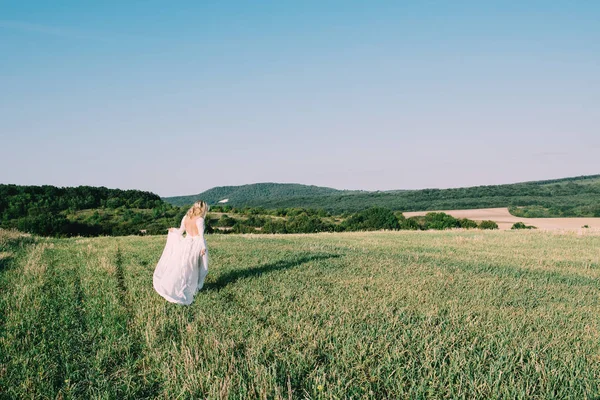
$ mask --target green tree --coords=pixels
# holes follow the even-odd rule
[[[373,207],[355,214],[353,215],[342,223],[345,230],[352,231],[361,231],[380,230],[384,229],[389,230],[396,230],[400,229],[400,224],[393,212],[388,209],[377,207]]]
[[[479,229],[489,230],[493,230],[498,229],[498,226],[496,222],[489,220],[482,220],[479,225]]]
[[[447,229],[456,228],[460,227],[460,221],[457,219],[447,214],[440,212],[434,212],[426,214],[425,219],[425,229],[443,230]]]

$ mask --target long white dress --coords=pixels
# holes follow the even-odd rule
[[[154,289],[163,297],[170,302],[187,305],[191,304],[195,295],[202,287],[208,271],[208,257],[207,250],[202,257],[200,252],[206,249],[206,242],[204,236],[204,218],[199,218],[195,221],[198,229],[198,235],[192,236],[187,233],[184,237],[186,216],[184,216],[179,229],[175,229],[168,233],[166,245],[154,272],[153,279]]]

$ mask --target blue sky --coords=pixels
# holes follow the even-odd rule
[[[215,186],[265,182],[293,182],[349,189],[375,190],[470,186],[600,173],[600,1],[268,1],[190,2],[138,1],[0,1],[0,147],[0,183],[103,186],[149,190],[164,196],[197,193]]]

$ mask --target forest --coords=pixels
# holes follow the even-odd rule
[[[153,193],[135,190],[124,190],[85,186],[61,188],[49,185],[36,186],[0,185],[0,227],[48,236],[73,236],[124,235],[135,234],[142,230],[158,234],[163,228],[174,223],[182,214],[180,209],[163,202],[159,196]]]
[[[260,183],[236,186],[228,186],[216,187],[196,195],[169,197],[163,199],[173,205],[182,206],[191,204],[197,199],[202,199],[210,204],[214,204],[223,199],[230,199],[231,203],[238,206],[253,205],[260,205],[254,203],[263,199],[283,199],[326,196],[360,193],[359,191],[347,191],[324,187],[320,187],[311,185],[291,184],[271,183]]]
[[[228,199],[228,204],[237,207],[261,207],[267,209],[290,208],[300,207],[325,210],[330,213],[339,214],[347,212],[356,212],[372,207],[381,207],[396,211],[422,211],[509,207],[514,215],[522,217],[600,217],[600,175],[587,176],[550,180],[500,185],[445,189],[402,190],[373,192],[361,191],[341,191],[333,189],[291,184],[279,184],[265,183],[232,187],[215,188],[197,195],[162,199],[175,205],[187,205],[199,198],[206,199],[214,203],[223,199]]]

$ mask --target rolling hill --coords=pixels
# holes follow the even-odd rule
[[[236,206],[253,205],[257,205],[265,201],[292,201],[299,198],[355,194],[361,192],[355,191],[338,190],[331,188],[310,185],[279,183],[258,183],[238,186],[228,186],[216,187],[195,195],[180,196],[163,198],[163,200],[173,205],[180,206],[192,204],[198,199],[202,199],[210,204],[215,204],[221,200],[225,199],[229,199],[228,203]]]
[[[470,187],[466,188],[380,191],[376,192],[360,191],[345,191],[327,188],[294,184],[277,184],[271,183],[213,188],[197,195],[163,198],[166,202],[176,205],[187,205],[200,198],[213,204],[228,197],[228,204],[237,207],[263,207],[268,209],[298,207],[324,209],[333,212],[353,212],[374,206],[385,207],[393,210],[408,211],[510,207],[513,214],[525,217],[595,217],[600,216],[600,175],[576,177],[499,185]]]

